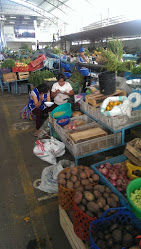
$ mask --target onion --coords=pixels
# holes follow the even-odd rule
[[[118,188],[120,186],[122,186],[122,180],[120,179],[117,180],[117,184]]]
[[[105,167],[104,163],[103,165],[102,163],[99,168],[102,169]]]
[[[111,169],[112,166],[111,163],[105,163],[105,165],[107,169]]]
[[[118,186],[117,188],[121,193],[123,190],[123,188]]]
[[[108,173],[108,169],[107,168],[103,168],[101,171],[101,172],[105,177]]]
[[[117,179],[117,175],[113,173],[110,178],[111,178],[112,181],[116,181]]]
[[[113,168],[119,169],[121,167],[117,164],[112,165],[115,167]]]
[[[109,181],[115,186],[117,186],[117,185],[116,181],[112,180]]]

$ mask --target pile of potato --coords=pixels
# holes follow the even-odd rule
[[[81,191],[81,192],[85,190],[89,190],[93,184],[98,183],[99,179],[99,177],[98,175],[94,173],[95,172],[88,167],[84,166],[76,166],[78,167],[69,168],[66,172],[66,170],[61,172],[58,176],[58,184],[60,184],[66,188],[72,190]]]
[[[82,211],[86,213],[88,216],[93,217],[100,218],[105,211],[110,208],[115,208],[119,206],[119,200],[118,196],[111,191],[107,186],[99,184],[98,184],[94,186],[89,186],[89,190],[85,190],[81,191],[80,190],[76,191],[74,197],[74,201]],[[112,210],[108,212],[108,215],[115,213],[115,210]]]

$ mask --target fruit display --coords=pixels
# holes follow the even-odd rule
[[[98,168],[98,169],[105,177],[108,180],[121,192],[124,194],[126,193],[126,188],[130,181],[130,180],[127,174],[128,170],[126,166],[126,162],[120,162],[122,163],[118,163],[111,165],[113,164],[109,163],[101,164]]]
[[[16,67],[27,67],[29,65],[23,62],[16,61],[15,64]]]
[[[140,209],[141,209],[141,188],[139,189],[137,189],[133,192],[132,192],[130,197],[133,203]]]
[[[105,111],[111,111],[112,110],[114,106],[118,106],[124,102],[118,101],[111,101],[113,102],[109,102],[108,106],[106,107]]]

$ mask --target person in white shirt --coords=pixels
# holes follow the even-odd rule
[[[5,58],[1,52],[0,53],[0,61],[6,60],[5,59]]]
[[[60,105],[66,103],[69,98],[74,95],[74,93],[73,89],[70,84],[69,82],[66,82],[66,78],[64,74],[60,73],[56,78],[58,82],[54,83],[52,87],[51,94],[52,98],[54,98],[54,102],[56,105]]]

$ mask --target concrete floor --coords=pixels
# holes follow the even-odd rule
[[[60,226],[59,221],[58,204],[57,197],[53,196],[52,197],[42,201],[39,199],[47,195],[47,194],[38,190],[33,187],[33,182],[41,177],[42,170],[50,164],[41,160],[34,155],[32,151],[36,139],[34,136],[35,122],[33,121],[21,120],[19,114],[23,107],[28,101],[28,95],[12,95],[7,93],[0,93],[0,167],[1,171],[0,178],[1,183],[0,194],[1,198],[0,207],[1,218],[0,227],[0,248],[5,249],[70,249],[71,247],[63,231]],[[110,156],[115,156],[123,153],[124,147],[119,149],[110,151],[93,156],[89,158],[80,159],[79,163],[88,166],[97,161],[101,161]],[[73,160],[73,158],[67,150],[66,153],[62,158]],[[27,129],[23,130],[25,126]]]

